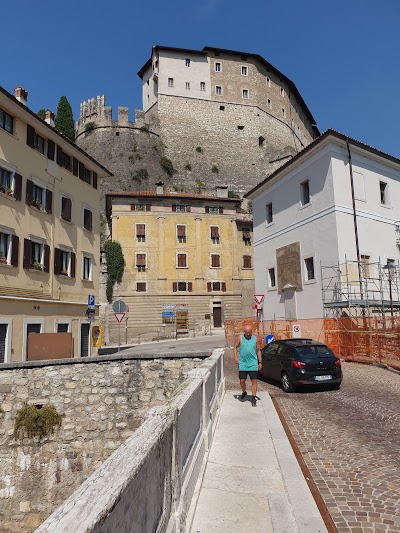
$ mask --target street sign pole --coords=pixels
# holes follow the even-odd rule
[[[120,343],[121,327],[121,322],[119,322],[118,329],[118,354],[120,351],[120,347],[121,341]]]

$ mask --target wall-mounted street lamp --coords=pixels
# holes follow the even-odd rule
[[[392,283],[395,271],[395,267],[396,268],[394,264],[388,262],[383,268],[387,273],[389,285],[389,294],[390,300],[391,314],[392,318],[394,314],[393,312],[393,308],[392,287]]]

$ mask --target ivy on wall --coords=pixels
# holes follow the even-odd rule
[[[120,243],[116,241],[108,241],[104,244],[103,249],[106,257],[107,267],[107,271],[106,294],[108,302],[111,303],[113,298],[113,289],[116,282],[120,283],[122,280],[125,265],[125,261]]]

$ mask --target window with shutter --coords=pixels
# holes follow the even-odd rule
[[[75,158],[73,158],[73,175],[78,176],[78,160]]]
[[[85,168],[83,163],[81,162],[79,162],[78,164],[78,168],[79,180],[80,178],[83,182],[85,178]]]
[[[146,254],[136,254],[136,266],[139,272],[144,272],[146,268]]]
[[[71,218],[72,204],[71,199],[63,196],[61,198],[61,218],[66,221],[71,222]]]
[[[186,226],[184,225],[177,225],[177,237],[179,242],[182,243],[186,242]]]
[[[212,254],[211,257],[211,267],[216,268],[220,268],[220,255],[218,254]]]
[[[56,154],[56,161],[59,166],[63,166],[64,161],[63,152],[63,151],[61,147],[57,145]]]
[[[33,183],[31,180],[27,179],[26,188],[26,204],[29,205],[33,205]]]
[[[50,160],[54,161],[55,157],[55,144],[53,141],[49,140],[48,139],[47,146],[47,156]]]
[[[243,258],[243,268],[247,269],[251,269],[252,268],[251,261],[251,256],[249,255],[244,255]]]
[[[22,176],[19,174],[15,173],[14,178],[14,198],[17,200],[21,200],[22,196]]]
[[[188,282],[187,284],[187,288],[188,292],[193,292],[193,286],[192,282]]]
[[[185,253],[178,253],[177,256],[177,268],[187,268],[187,254]]]
[[[242,237],[245,244],[246,245],[251,245],[251,234],[249,229],[247,228],[243,228],[242,233]]]
[[[0,264],[9,264],[11,263],[10,258],[11,260],[11,235],[10,233],[6,233],[4,231],[0,232]]]
[[[12,235],[12,241],[11,260],[11,265],[14,266],[18,266],[19,252],[19,237],[15,235]]]
[[[140,242],[145,242],[146,235],[145,228],[145,224],[136,224],[136,233],[137,241]]]
[[[93,186],[96,190],[98,187],[98,180],[97,173],[95,172],[93,172]]]
[[[137,282],[136,285],[136,292],[145,292],[147,291],[146,282]]]
[[[52,191],[51,191],[47,189],[45,190],[46,206],[46,212],[50,214],[52,213]]]
[[[0,363],[4,363],[6,359],[6,344],[7,336],[8,324],[4,323],[0,324]]]
[[[220,242],[219,227],[217,226],[210,226],[210,235],[212,243],[217,244]]]
[[[211,282],[207,282],[207,291],[210,292],[211,292],[212,288],[212,284]]]
[[[27,127],[27,145],[33,148],[34,146],[34,141],[35,131],[33,127],[28,124]]]
[[[173,282],[173,292],[177,292],[177,282]]]
[[[188,290],[187,286],[187,282],[183,281],[179,281],[177,284],[177,291],[180,292],[186,292]]]
[[[92,212],[88,209],[84,208],[84,229],[89,230],[87,231],[92,231]]]

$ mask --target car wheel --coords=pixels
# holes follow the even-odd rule
[[[294,391],[294,387],[290,380],[289,375],[285,372],[283,372],[281,377],[281,381],[283,390],[287,393],[293,392]]]

